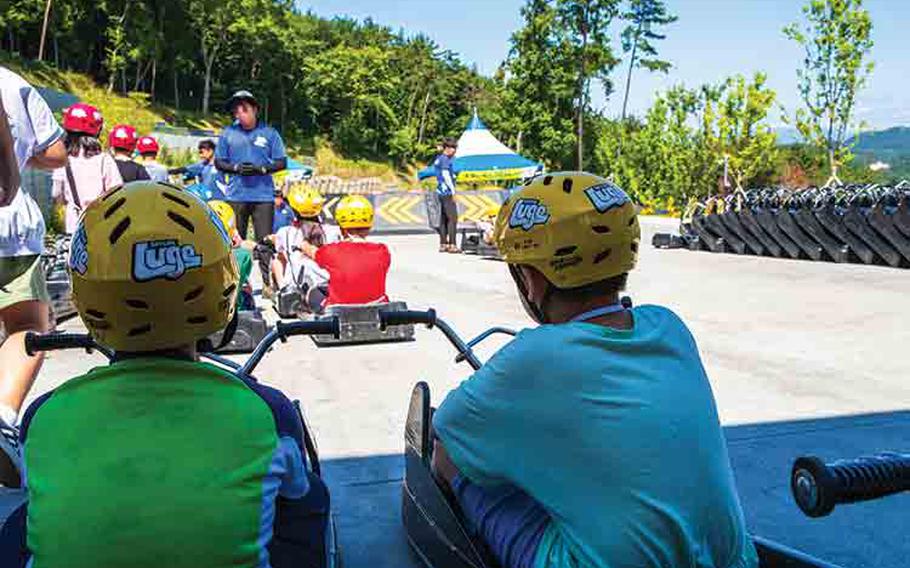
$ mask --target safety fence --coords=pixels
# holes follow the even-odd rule
[[[850,262],[910,269],[910,183],[904,182],[895,186],[861,185],[848,185],[793,191],[781,188],[770,188],[741,191],[725,197],[713,197],[705,201],[692,204],[682,219],[680,237],[661,234],[655,236],[651,244],[659,248],[686,248],[696,250],[845,263]]]
[[[364,196],[372,203],[375,212],[374,229],[376,233],[417,232],[428,232],[435,231],[439,224],[439,204],[435,191],[389,191]],[[455,197],[458,209],[460,225],[469,225],[486,217],[492,209],[500,205],[508,195],[507,189],[499,191],[472,191],[458,192]],[[344,195],[328,194],[323,211],[328,220],[334,219],[334,209]]]
[[[435,190],[423,190],[411,191],[397,190],[352,192],[349,185],[345,191],[323,191],[326,197],[325,214],[330,222],[334,217],[334,210],[341,198],[352,193],[360,193],[373,204],[375,212],[375,229],[377,233],[413,232],[426,232],[435,231],[439,223],[439,206]],[[480,190],[457,192],[455,199],[458,209],[460,225],[467,226],[487,216],[491,209],[499,206],[509,194],[508,190]],[[50,219],[52,209],[51,190],[51,177],[50,173],[34,170],[27,170],[23,176],[23,188],[36,198],[46,219]]]

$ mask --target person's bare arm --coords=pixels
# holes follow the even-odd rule
[[[48,170],[60,168],[66,165],[68,157],[66,149],[62,139],[59,139],[43,151],[35,155],[28,161],[28,165],[33,168]]]
[[[301,245],[295,248],[307,256],[315,260],[316,254],[319,248],[306,241],[304,241]]]
[[[453,480],[460,472],[455,464],[451,460],[444,446],[440,440],[436,439],[434,443],[434,448],[431,465],[433,472],[438,480],[445,482],[446,485],[451,486]]]

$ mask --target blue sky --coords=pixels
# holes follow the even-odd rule
[[[680,20],[666,29],[668,37],[660,47],[662,56],[675,65],[667,77],[640,71],[634,75],[630,105],[633,112],[641,112],[649,106],[656,92],[678,83],[694,86],[707,82],[716,82],[731,74],[764,71],[769,74],[769,86],[777,91],[780,102],[790,111],[797,105],[796,68],[801,59],[800,48],[782,36],[781,27],[800,18],[801,0],[667,0],[671,10]],[[456,51],[467,64],[476,64],[480,72],[490,75],[507,55],[510,34],[521,25],[519,10],[524,0],[450,0],[446,2],[421,0],[298,0],[298,6],[322,16],[372,17],[377,22],[412,33],[423,32],[443,47]],[[857,105],[857,116],[875,128],[910,124],[910,42],[907,37],[910,20],[910,0],[866,0],[866,5],[873,17],[875,46],[872,55],[876,68]],[[617,116],[621,107],[621,94],[615,94],[608,100],[596,95],[594,101]],[[619,85],[624,75],[617,71],[614,79]]]

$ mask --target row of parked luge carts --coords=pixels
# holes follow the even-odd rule
[[[804,189],[795,191],[783,188],[766,188],[735,192],[725,197],[716,196],[691,205],[683,217],[679,236],[664,233],[655,235],[651,243],[657,248],[678,248],[820,261],[849,262],[905,268],[910,267],[910,182],[905,181],[895,185],[846,185]]]

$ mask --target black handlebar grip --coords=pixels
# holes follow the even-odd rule
[[[306,321],[295,321],[287,323],[279,322],[276,325],[276,330],[281,338],[297,335],[331,335],[336,339],[340,337],[340,323],[338,317],[333,317],[329,319]]]
[[[430,309],[426,311],[414,311],[410,310],[394,311],[380,311],[380,327],[384,330],[387,326],[418,324],[423,324],[429,327],[433,327],[437,320],[435,309]]]
[[[910,454],[883,453],[878,455],[849,460],[841,460],[826,464],[816,457],[808,456],[797,459],[793,466],[791,476],[791,490],[796,503],[807,516],[814,517],[826,516],[831,513],[836,505],[870,500],[910,490]]]
[[[76,334],[54,333],[40,334],[32,332],[27,332],[25,339],[25,348],[28,355],[33,357],[36,353],[47,351],[76,348],[87,349],[95,349],[97,346],[89,334]]]

